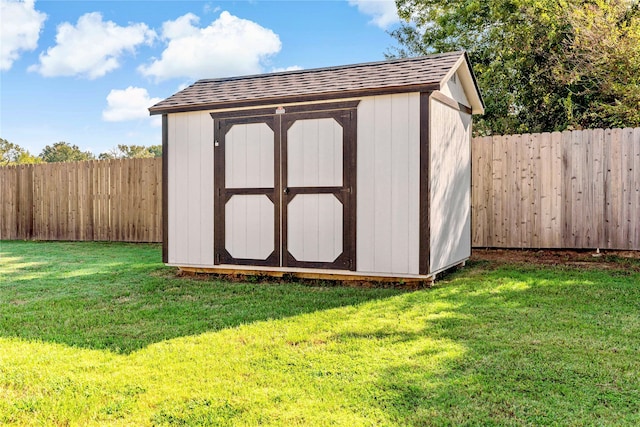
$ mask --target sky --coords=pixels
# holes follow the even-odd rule
[[[161,144],[160,117],[149,117],[147,108],[201,78],[213,78],[332,66],[384,60],[384,54],[397,44],[388,33],[399,25],[393,0],[361,0],[287,1],[265,0],[241,1],[16,1],[0,0],[0,137],[19,145],[37,156],[45,146],[61,141],[76,145],[97,155],[115,148],[119,144],[147,146]]]

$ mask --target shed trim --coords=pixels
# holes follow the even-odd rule
[[[283,104],[285,107],[285,113],[295,113],[308,112],[355,109],[358,105],[360,101],[358,100],[353,100],[351,101],[335,102],[314,104],[292,105]],[[250,117],[276,115],[276,108],[271,107],[269,108],[265,108],[225,111],[212,111],[210,114],[213,119],[222,119]]]
[[[163,175],[162,184],[162,231],[163,235],[162,242],[162,258],[164,264],[168,263],[168,236],[169,232],[168,205],[168,170],[169,160],[168,137],[168,115],[163,113],[162,118],[162,177]]]
[[[461,111],[468,114],[472,114],[472,109],[469,107],[451,98],[440,91],[436,91],[431,94],[432,98],[458,111]]]
[[[399,284],[416,283],[430,283],[436,280],[435,274],[426,275],[422,275],[395,273],[392,275],[385,273],[362,271],[336,270],[329,269],[290,267],[266,267],[246,265],[241,268],[233,264],[223,264],[212,267],[208,266],[176,264],[168,264],[168,266],[177,267],[182,271],[189,273],[196,274],[200,273],[205,274],[238,275],[265,275],[273,277],[292,277],[308,279],[321,280],[362,281],[368,282],[373,281],[383,283],[395,283]]]
[[[431,197],[430,192],[430,122],[429,105],[432,92],[423,92],[420,95],[420,179],[419,223],[419,274],[424,275],[429,274],[430,266],[430,201]]]
[[[317,93],[301,95],[291,95],[278,97],[257,99],[250,99],[238,101],[226,101],[213,103],[199,104],[191,106],[180,105],[173,107],[163,107],[156,109],[152,106],[149,110],[151,115],[221,109],[245,107],[259,107],[265,105],[316,101],[384,95],[413,92],[424,92],[438,90],[442,87],[439,83],[431,83],[427,84],[422,84],[405,86],[389,87],[359,90],[330,92],[326,93]]]

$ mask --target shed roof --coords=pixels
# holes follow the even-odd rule
[[[282,103],[310,101],[392,93],[440,90],[457,70],[474,113],[483,113],[484,107],[477,84],[466,52],[453,52],[426,56],[341,66],[264,74],[258,75],[200,80],[186,88],[149,108],[151,114],[159,114],[210,109],[253,106]]]

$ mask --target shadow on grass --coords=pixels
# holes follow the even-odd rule
[[[382,404],[392,419],[409,426],[444,425],[534,425],[569,424],[576,425],[607,424],[636,425],[640,421],[637,386],[638,376],[629,372],[630,366],[640,366],[640,320],[637,315],[640,305],[640,274],[627,271],[582,271],[576,268],[505,266],[495,269],[484,262],[450,276],[431,291],[402,296],[405,305],[397,315],[430,307],[442,306],[413,317],[419,330],[406,334],[405,340],[423,340],[406,359],[406,363],[385,368],[378,384],[379,388],[388,391]],[[455,343],[459,351],[447,358],[444,350],[434,353],[433,343]],[[434,365],[434,356],[440,359]]]
[[[0,242],[0,270],[4,279],[0,283],[0,336],[52,342],[92,349],[103,349],[126,354],[160,341],[233,327],[249,323],[291,316],[361,303],[398,294],[400,290],[310,286],[293,283],[231,283],[220,280],[176,277],[175,270],[161,265],[161,250],[159,245],[85,242],[6,242]]]

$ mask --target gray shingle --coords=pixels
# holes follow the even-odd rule
[[[368,93],[388,93],[408,91],[412,89],[438,89],[443,79],[465,52],[453,52],[442,54],[370,63],[238,77],[199,80],[190,86],[151,107],[149,111],[153,114],[255,105],[338,98],[348,96],[356,96]]]

